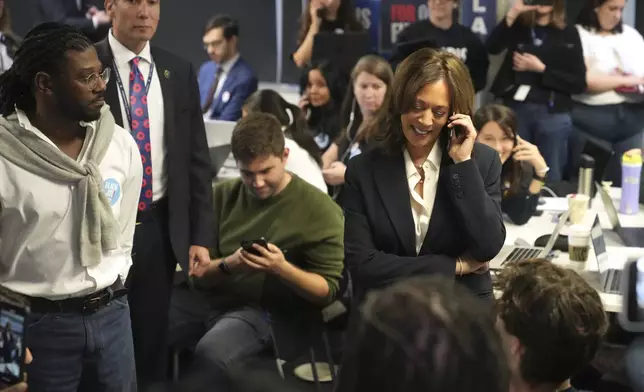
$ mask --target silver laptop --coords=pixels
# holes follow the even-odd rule
[[[528,259],[541,258],[548,259],[552,258],[551,252],[554,245],[569,216],[569,210],[566,210],[559,216],[557,225],[555,227],[545,247],[523,247],[515,245],[505,245],[494,259],[490,261],[490,270],[498,270],[503,268],[508,263]]]
[[[596,263],[598,268],[599,285],[598,289],[603,292],[614,294],[621,294],[621,281],[622,269],[607,268],[608,258],[606,243],[604,236],[603,230],[601,227],[598,215],[596,215],[591,231],[591,242],[594,250]]]
[[[628,247],[644,247],[644,227],[622,227],[617,210],[612,199],[608,193],[600,184],[596,183],[596,188],[600,195],[611,224],[622,242]]]
[[[212,121],[204,121],[208,147],[214,176],[217,177],[221,171],[226,165],[231,153],[231,146],[230,144],[233,131],[237,123],[229,121],[212,120]],[[235,168],[234,163],[232,168]]]

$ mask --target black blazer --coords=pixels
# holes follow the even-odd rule
[[[200,104],[196,75],[190,63],[173,54],[152,46],[151,51],[161,85],[164,104],[164,136],[166,149],[167,181],[167,194],[169,206],[169,221],[170,239],[175,256],[184,271],[188,271],[188,252],[191,245],[211,247],[213,243],[215,226],[212,199],[212,180],[213,176]],[[123,120],[116,77],[111,77],[104,98],[110,106],[117,124],[122,126]],[[103,65],[113,68],[113,57],[107,38],[95,45]]]
[[[386,286],[402,278],[426,274],[440,274],[450,278],[455,278],[456,258],[467,250],[475,260],[488,261],[497,255],[505,241],[505,228],[500,207],[501,197],[500,180],[501,164],[497,153],[485,145],[476,142],[471,160],[456,165],[444,151],[433,212],[426,237],[419,254],[416,254],[414,225],[404,159],[402,151],[394,156],[387,155],[379,149],[369,151],[349,161],[345,179],[343,206],[345,215],[345,263],[351,272],[359,295],[369,290]],[[457,278],[475,293],[481,295],[489,295],[492,290],[490,272],[479,275],[474,274]]]

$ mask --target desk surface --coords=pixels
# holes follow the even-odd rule
[[[598,194],[591,203],[591,213],[587,214],[583,224],[591,227],[596,212],[599,216],[600,222],[603,229],[607,246],[607,250],[612,268],[622,269],[626,260],[644,256],[644,248],[634,248],[624,247],[616,232],[608,231],[613,229],[604,208],[604,206]],[[562,212],[560,208],[566,208],[568,204],[555,200],[548,200],[544,206],[552,206],[558,210],[544,210],[541,216],[532,217],[526,225],[519,226],[506,222],[506,244],[512,245],[518,240],[522,240],[532,244],[540,236],[552,233],[556,225],[555,216]],[[594,252],[592,248],[582,274],[594,287],[598,287],[598,268]],[[611,312],[620,312],[622,308],[622,295],[599,292],[606,311]],[[635,215],[627,215],[619,214],[619,218],[623,227],[644,227],[644,208],[641,208],[639,213]],[[563,252],[553,259],[553,263],[566,267],[572,266],[567,253]],[[610,193],[616,206],[618,206],[621,192],[620,188],[612,188]],[[567,235],[568,225],[562,229],[561,235]]]

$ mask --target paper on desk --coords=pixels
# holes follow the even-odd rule
[[[566,211],[568,208],[568,202],[567,198],[563,197],[553,198],[555,197],[542,197],[543,203],[540,203],[537,207],[537,211]]]

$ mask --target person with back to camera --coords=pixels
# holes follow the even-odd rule
[[[536,144],[550,168],[549,179],[554,182],[562,181],[563,171],[568,159],[568,140],[572,130],[570,112],[572,108],[572,95],[582,93],[586,88],[585,68],[579,35],[573,26],[565,25],[565,0],[550,0],[549,5],[526,5],[523,0],[516,0],[505,16],[489,35],[486,43],[489,54],[498,54],[507,49],[507,53],[490,89],[496,97],[502,99],[504,104],[514,110],[518,119],[518,134],[527,141]]]
[[[521,225],[526,224],[536,211],[540,192],[545,183],[548,169],[544,159],[536,146],[522,139],[517,133],[517,119],[515,114],[510,108],[496,104],[490,104],[479,109],[476,113],[473,120],[475,128],[479,130],[478,141],[489,146],[498,152],[502,165],[501,182],[502,196],[501,208],[514,224]]]
[[[306,121],[300,109],[296,106],[287,102],[275,90],[261,90],[252,94],[246,101],[242,109],[242,118],[251,113],[266,113],[274,115],[282,126],[285,138],[285,148],[289,150],[289,157],[285,165],[286,170],[298,176],[326,194],[328,190],[322,172],[321,163],[321,156],[318,146],[310,133],[306,128]]]
[[[421,274],[437,274],[456,279],[480,297],[492,300],[492,289],[488,261],[498,254],[505,240],[505,230],[500,206],[501,200],[500,178],[501,164],[497,153],[487,146],[476,142],[477,133],[469,116],[473,113],[474,89],[467,68],[457,57],[446,52],[423,48],[404,60],[397,68],[392,87],[392,97],[387,110],[380,111],[374,122],[379,147],[362,154],[348,162],[343,202],[345,216],[345,262],[351,273],[359,295],[369,290],[384,287],[399,279]]]
[[[346,93],[341,111],[340,118],[344,127],[339,136],[322,156],[325,180],[329,185],[334,186],[332,196],[341,204],[341,191],[345,175],[347,162],[352,158],[371,148],[373,136],[366,131],[374,128],[368,126],[378,112],[388,101],[391,94],[391,84],[393,77],[393,72],[388,62],[380,56],[374,55],[368,55],[361,58],[355,66],[351,73],[351,83]]]
[[[307,5],[304,9],[300,21],[300,30],[297,43],[299,48],[292,54],[292,59],[298,68],[303,68],[310,63],[313,52],[314,36],[320,32],[331,32],[338,33],[363,31],[363,27],[357,19],[354,6],[352,0],[309,0]]]
[[[481,306],[468,290],[443,277],[433,276],[414,278],[399,282],[381,291],[371,293],[356,315],[355,338],[348,340],[336,392],[508,392],[510,374],[502,340],[496,329],[493,313]]]

